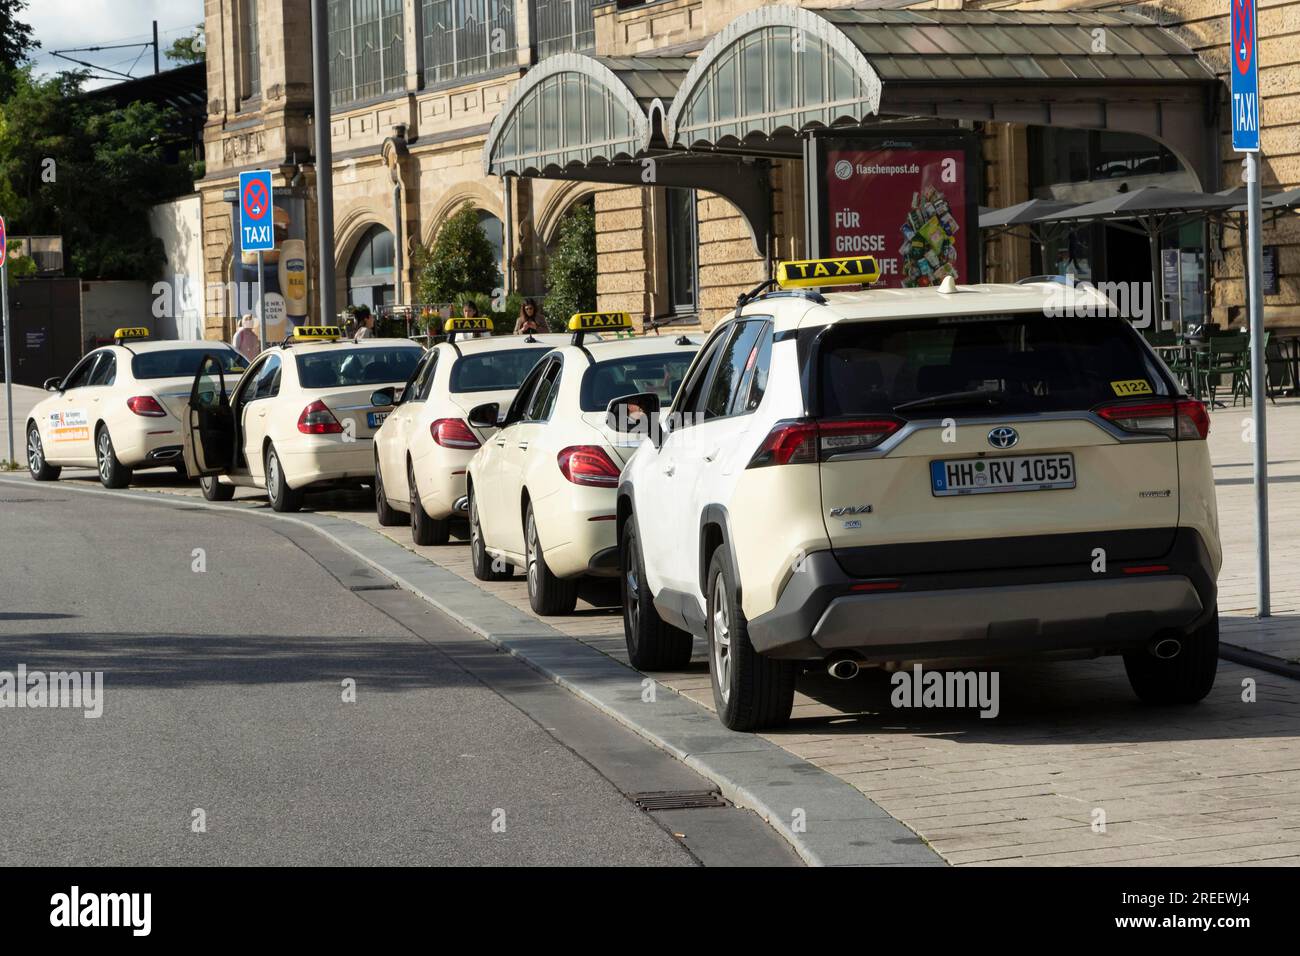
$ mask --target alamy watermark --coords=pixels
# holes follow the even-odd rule
[[[81,709],[86,719],[100,718],[103,712],[103,672],[29,671],[25,664],[19,664],[14,672],[0,670],[0,708],[29,709]]]
[[[979,708],[981,718],[995,718],[1000,711],[999,688],[999,673],[995,671],[949,671],[925,670],[918,662],[911,670],[898,670],[891,675],[890,681],[893,688],[890,698],[891,705],[896,708],[962,709]]]

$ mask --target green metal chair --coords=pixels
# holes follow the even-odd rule
[[[1228,376],[1234,407],[1239,396],[1244,401],[1250,394],[1249,338],[1245,334],[1231,333],[1210,338],[1207,351],[1201,353],[1199,374],[1209,391],[1211,408],[1217,402],[1217,389],[1222,386],[1224,377]]]
[[[1201,378],[1198,372],[1195,349],[1182,348],[1168,365],[1169,370],[1177,377],[1187,391],[1200,401],[1201,395]]]

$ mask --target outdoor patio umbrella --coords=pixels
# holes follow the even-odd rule
[[[1153,288],[1158,293],[1162,313],[1164,300],[1159,263],[1159,236],[1171,221],[1229,210],[1238,204],[1238,199],[1218,194],[1166,189],[1159,187],[1143,187],[1133,191],[1120,193],[1110,197],[1041,216],[1035,221],[1039,223],[1057,223],[1091,221],[1134,220],[1148,237]]]

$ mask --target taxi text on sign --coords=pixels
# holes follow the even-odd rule
[[[271,174],[269,170],[241,172],[239,180],[240,228],[240,247],[242,252],[270,251],[275,247]]]
[[[1260,148],[1260,102],[1258,82],[1256,0],[1229,0],[1231,28],[1230,78],[1233,150],[1240,152],[1257,152]]]

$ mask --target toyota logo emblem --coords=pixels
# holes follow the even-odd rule
[[[988,442],[992,447],[1000,449],[1008,449],[1016,445],[1019,437],[1017,432],[1014,428],[1003,426],[992,429],[988,435]]]

